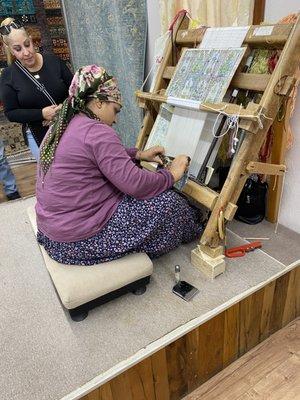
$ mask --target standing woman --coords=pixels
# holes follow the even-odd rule
[[[60,108],[60,105],[68,95],[68,91],[72,78],[72,74],[63,61],[53,54],[41,54],[35,51],[33,44],[32,39],[24,28],[21,23],[11,18],[6,18],[1,24],[0,29],[1,37],[6,51],[8,66],[3,72],[1,79],[1,91],[5,114],[9,121],[23,124],[23,132],[25,141],[28,145],[34,157],[38,160],[39,154],[39,147],[48,129],[48,126],[51,122]]]

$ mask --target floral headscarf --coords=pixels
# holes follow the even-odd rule
[[[69,90],[69,97],[63,102],[62,107],[54,123],[49,130],[41,146],[40,157],[40,163],[43,173],[46,174],[49,169],[54,158],[55,152],[61,138],[69,123],[75,114],[82,112],[92,118],[99,119],[86,106],[87,102],[92,98],[96,98],[102,101],[115,102],[122,106],[121,95],[115,78],[107,74],[105,69],[96,65],[88,65],[77,70],[72,80]]]

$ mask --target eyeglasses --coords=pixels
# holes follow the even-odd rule
[[[0,33],[3,37],[3,35],[8,35],[11,31],[12,28],[17,29],[19,29],[23,27],[23,24],[19,21],[14,21],[7,25],[5,25],[0,27]]]

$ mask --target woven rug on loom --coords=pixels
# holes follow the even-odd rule
[[[96,0],[63,0],[67,30],[69,35],[68,39],[75,69],[84,65],[97,64],[106,68],[108,72],[117,78],[123,98],[123,109],[118,118],[116,129],[125,145],[134,146],[142,121],[142,114],[136,103],[134,91],[141,87],[144,77],[144,68],[147,26],[147,15],[146,0],[121,0],[117,1],[105,0],[100,1]]]

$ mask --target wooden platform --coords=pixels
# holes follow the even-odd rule
[[[297,319],[286,327],[276,333],[218,374],[189,395],[184,398],[184,400],[260,400],[264,399],[275,400],[295,400],[300,398],[300,319]]]
[[[291,271],[281,276],[209,320],[150,356],[82,398],[86,400],[132,400],[136,399],[171,400],[182,399],[186,394],[191,392],[264,340],[300,315],[300,269],[298,265]]]

